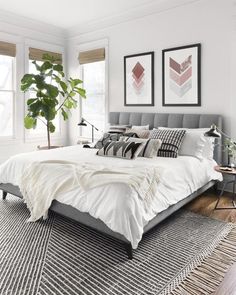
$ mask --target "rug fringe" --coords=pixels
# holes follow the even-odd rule
[[[170,285],[168,289],[164,290],[161,294],[165,295],[169,294],[176,295],[194,295],[205,294],[203,295],[211,294],[216,291],[217,288],[220,284],[229,268],[236,260],[236,225],[230,224],[222,234],[221,233],[221,237],[216,240],[200,257],[196,257],[193,262],[191,266],[192,269],[183,270],[175,279],[175,282]]]

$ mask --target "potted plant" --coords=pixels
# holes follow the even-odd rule
[[[233,139],[229,138],[226,138],[225,141],[225,147],[228,152],[228,155],[231,159],[232,157],[232,161],[231,165],[232,163],[235,167],[236,165],[236,143]]]
[[[52,148],[50,135],[55,132],[55,126],[53,121],[58,113],[61,113],[65,121],[69,118],[70,109],[77,107],[78,103],[75,98],[76,94],[80,95],[81,97],[86,98],[86,93],[84,89],[79,86],[83,82],[79,79],[72,79],[74,78],[65,79],[65,76],[62,65],[57,63],[57,61],[54,57],[44,53],[43,58],[43,62],[41,65],[35,61],[32,62],[37,70],[37,74],[25,74],[21,81],[21,90],[25,92],[29,91],[35,95],[27,100],[28,113],[24,119],[24,125],[26,129],[36,128],[38,120],[42,121],[47,131],[47,147],[48,149]]]

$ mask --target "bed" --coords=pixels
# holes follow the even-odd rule
[[[158,197],[148,212],[143,211],[139,201],[134,197],[127,208],[123,207],[126,201],[125,196],[127,193],[126,188],[120,184],[113,184],[100,191],[92,191],[88,194],[84,195],[77,190],[70,192],[66,195],[60,196],[52,203],[50,210],[81,223],[118,240],[124,244],[129,258],[133,258],[133,249],[136,249],[143,235],[149,231],[173,213],[214,185],[220,180],[220,174],[214,171],[215,162],[207,160],[200,161],[191,157],[178,157],[177,159],[159,158],[152,159],[151,164],[157,165],[163,169],[162,180],[158,189]],[[151,129],[157,127],[184,128],[209,128],[210,125],[215,124],[221,129],[222,127],[222,116],[211,114],[176,114],[112,112],[108,115],[110,124],[125,125],[149,125]],[[0,188],[3,192],[3,199],[6,199],[7,194],[9,193],[22,198],[17,182],[16,176],[20,173],[22,163],[26,164],[34,160],[36,156],[41,160],[64,158],[69,161],[75,158],[82,158],[88,161],[98,161],[98,164],[105,160],[101,157],[95,156],[95,149],[84,149],[80,146],[73,146],[51,151],[39,151],[15,157],[8,165],[2,167],[2,175],[9,175],[6,179],[2,176]],[[221,163],[222,152],[220,144],[215,147],[214,158],[217,163]],[[135,170],[135,165],[146,165],[148,159],[140,158],[130,163]],[[120,211],[125,213],[121,219],[119,215],[110,215],[118,206]],[[121,160],[110,158],[108,162],[118,166]],[[169,183],[167,179],[171,179],[173,183]],[[107,208],[103,211],[101,208]]]

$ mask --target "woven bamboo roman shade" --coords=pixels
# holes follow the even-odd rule
[[[81,65],[84,64],[96,62],[105,60],[105,48],[101,48],[93,50],[92,50],[80,52],[79,55],[79,62]]]
[[[11,43],[0,41],[0,55],[4,55],[14,57],[16,56],[16,45]]]
[[[61,53],[57,53],[44,50],[33,48],[29,48],[29,59],[32,60],[43,61],[43,55],[45,54],[49,54],[49,55],[54,57],[54,58],[58,60],[54,63],[61,64],[62,64],[62,55]]]

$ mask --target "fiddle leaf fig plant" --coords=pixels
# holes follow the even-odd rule
[[[36,128],[38,120],[42,121],[46,128],[47,132],[48,149],[51,149],[51,140],[50,135],[55,132],[54,120],[59,112],[65,121],[69,118],[70,110],[77,107],[78,102],[74,96],[79,95],[86,99],[86,91],[80,86],[83,82],[79,79],[72,79],[74,78],[65,79],[65,75],[61,64],[57,64],[58,60],[52,56],[44,53],[43,58],[43,63],[39,64],[36,60],[32,62],[36,69],[37,74],[25,74],[21,81],[21,90],[24,92],[30,91],[31,96],[27,101],[28,112],[24,120],[24,125],[26,129]]]

